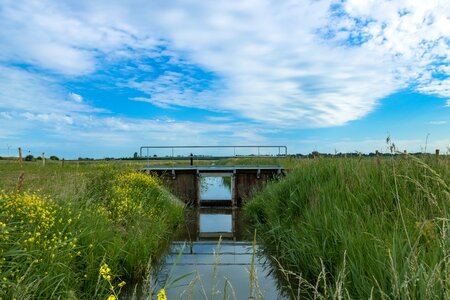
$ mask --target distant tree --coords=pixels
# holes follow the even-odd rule
[[[308,156],[311,158],[315,158],[320,156],[320,153],[317,151],[312,151],[310,155]]]
[[[53,155],[52,156],[51,155],[49,159],[52,160],[59,160],[59,158],[57,156]]]
[[[23,159],[26,161],[34,161],[35,159],[33,155],[30,154],[28,155]]]

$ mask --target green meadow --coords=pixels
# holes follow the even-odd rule
[[[280,289],[291,299],[450,299],[450,156],[414,156],[403,154],[385,158],[351,157],[333,157],[309,159],[281,158],[265,160],[251,159],[230,159],[214,162],[218,164],[281,164],[289,171],[286,177],[272,182],[246,202],[245,213],[257,237],[275,272]],[[184,206],[156,178],[135,172],[147,162],[128,161],[88,162],[68,161],[62,166],[61,162],[49,161],[44,167],[40,161],[20,164],[15,161],[0,160],[0,249],[1,299],[120,299],[124,290],[143,280],[166,252],[174,233],[182,223]]]

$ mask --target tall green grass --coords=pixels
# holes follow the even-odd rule
[[[118,297],[124,281],[129,285],[144,276],[148,263],[152,264],[164,253],[176,228],[182,221],[183,205],[162,187],[156,178],[131,171],[137,167],[126,164],[66,163],[64,167],[56,163],[43,166],[36,163],[26,163],[21,166],[14,162],[1,162],[0,167],[1,171],[0,190],[5,191],[0,194],[0,299],[48,299],[52,298],[73,299],[104,299],[110,296]],[[17,181],[23,172],[23,182]]]
[[[257,230],[259,239],[273,258],[286,291],[292,297],[378,299],[388,298],[405,299],[450,299],[450,157],[417,157],[403,155],[388,159],[326,159],[306,160],[285,179],[270,185],[245,206],[245,213]]]

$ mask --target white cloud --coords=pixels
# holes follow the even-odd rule
[[[82,103],[83,101],[83,97],[81,95],[74,93],[69,93],[69,98],[74,101],[78,103]]]
[[[30,1],[21,2],[4,0],[0,12],[0,31],[2,38],[0,45],[0,61],[25,63],[68,76],[89,74],[115,63],[119,59],[132,59],[135,55],[150,56],[157,45],[163,44],[167,55],[172,57],[170,64],[178,65],[181,58],[218,76],[207,88],[191,88],[197,84],[195,74],[167,71],[156,78],[138,81],[131,77],[128,84],[149,96],[132,99],[150,102],[161,107],[184,106],[231,112],[239,116],[277,127],[320,127],[341,125],[363,117],[375,109],[381,99],[402,88],[412,85],[420,92],[448,97],[450,82],[438,76],[449,76],[450,3],[446,1],[347,1],[342,4],[342,13],[337,17],[330,8],[334,1],[263,1],[255,0],[240,2],[221,1],[205,2],[176,1],[168,2],[137,0],[125,3],[121,1],[78,1],[74,2]],[[23,105],[37,107],[36,99],[17,95],[29,89],[17,85],[16,96]],[[88,108],[72,100],[73,110]],[[34,92],[44,95],[47,88],[40,87]],[[153,68],[142,65],[143,69],[153,73]],[[327,38],[324,32],[333,33]]]
[[[392,71],[403,82],[417,88],[419,92],[436,95],[447,98],[450,94],[450,42],[450,2],[438,0],[430,1],[416,1],[412,0],[396,1],[364,1],[350,0],[343,3],[342,11],[346,14],[346,22],[352,25],[347,27],[338,25],[334,27],[335,32],[341,30],[348,34],[343,38],[335,38],[343,42],[347,37],[362,39],[361,48],[368,52],[374,52],[390,60],[392,64]],[[338,18],[343,18],[341,13]]]
[[[0,16],[0,31],[2,38],[0,45],[0,61],[24,63],[32,64],[60,74],[72,76],[89,74],[98,68],[98,58],[107,55],[114,57],[116,52],[123,55],[131,44],[136,48],[149,49],[155,45],[155,40],[144,37],[136,39],[132,30],[128,25],[117,20],[96,16],[94,12],[88,16],[83,16],[81,9],[85,4],[79,3],[79,7],[71,9],[67,4],[49,1],[27,1],[20,3],[16,1],[4,0],[1,5]]]

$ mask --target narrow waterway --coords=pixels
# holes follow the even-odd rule
[[[265,257],[259,253],[259,246],[253,243],[251,234],[247,232],[241,209],[228,207],[199,207],[186,210],[186,221],[185,228],[171,245],[170,253],[165,257],[161,266],[154,276],[156,291],[165,286],[168,299],[286,299],[279,295],[275,281]],[[231,197],[231,187],[227,178],[217,177],[210,178],[206,177],[202,183],[201,200],[212,200],[216,199],[225,200]]]

